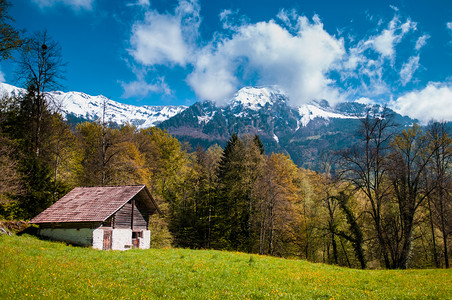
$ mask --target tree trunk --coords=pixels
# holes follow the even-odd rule
[[[433,221],[433,217],[431,205],[430,197],[428,197],[428,203],[429,215],[430,227],[432,238],[432,246],[434,262],[437,269],[438,268],[440,267],[440,264],[437,251],[436,240],[435,230]]]
[[[448,235],[447,234],[443,234],[444,251],[445,267],[447,270],[450,266],[449,263],[448,252],[447,239]]]
[[[394,266],[399,269],[407,269],[409,257],[410,257],[412,245],[412,240],[413,222],[414,216],[413,212],[408,214],[403,217],[404,227],[402,231],[403,235],[403,241],[402,250],[398,259],[398,263]]]
[[[389,269],[391,266],[385,240],[383,234],[379,218],[374,218],[377,235],[381,250],[381,253],[383,256],[384,261],[386,269]]]
[[[333,248],[333,256],[334,262],[337,266],[338,264],[338,255],[337,244],[335,239],[335,235],[333,232],[331,235],[332,246]]]
[[[272,255],[273,255],[274,247],[273,243],[274,233],[274,219],[273,221],[274,216],[273,205],[274,205],[273,201],[273,197],[272,195],[270,202],[270,214],[269,218],[270,222],[270,228],[269,235],[270,233],[269,240],[269,254]]]

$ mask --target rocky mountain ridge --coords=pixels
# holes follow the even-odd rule
[[[266,87],[256,88],[252,86],[240,89],[231,100],[222,106],[210,101],[197,102],[182,112],[158,125],[160,128],[168,130],[171,134],[183,142],[187,142],[194,148],[199,146],[206,148],[216,143],[223,146],[232,133],[259,135],[267,152],[286,152],[300,166],[315,168],[314,166],[323,152],[338,150],[347,147],[356,142],[356,133],[360,123],[360,118],[364,117],[370,111],[377,116],[382,112],[383,107],[376,105],[367,105],[355,102],[348,102],[340,103],[333,107],[326,100],[316,101],[298,106],[290,106],[290,100],[285,93],[279,90]],[[413,120],[394,113],[394,121],[403,126],[411,125]]]

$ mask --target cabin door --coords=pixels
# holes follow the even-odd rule
[[[137,231],[133,231],[132,234],[132,244],[134,248],[139,248],[139,244],[140,240],[142,237],[142,232]]]
[[[111,250],[112,242],[112,231],[110,230],[104,230],[103,250]]]

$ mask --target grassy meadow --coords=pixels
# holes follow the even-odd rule
[[[149,299],[167,298],[172,299],[337,299],[452,299],[452,270],[356,270],[321,264],[315,264],[300,260],[293,260],[223,251],[175,249],[130,250],[125,252],[113,251],[100,251],[89,248],[72,247],[62,243],[43,241],[29,235],[17,236],[0,235],[0,299],[44,298],[49,299]]]

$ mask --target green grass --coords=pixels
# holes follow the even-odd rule
[[[87,248],[71,247],[61,243],[43,241],[31,236],[11,236],[1,235],[0,240],[0,299],[23,299],[28,297],[52,299],[116,299],[120,298],[133,299],[137,298],[202,299],[274,299],[278,298],[299,299],[452,299],[452,270],[356,270],[321,264],[315,264],[300,260],[293,260],[231,252],[177,249],[160,249],[119,251],[100,251]]]

